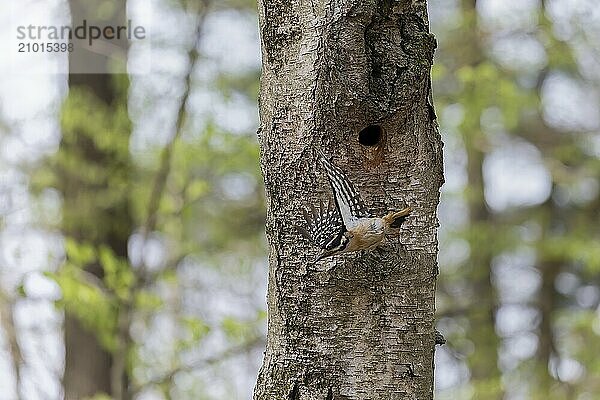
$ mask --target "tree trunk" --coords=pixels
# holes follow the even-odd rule
[[[102,200],[117,176],[121,179],[128,171],[128,149],[123,149],[117,154],[106,149],[97,147],[90,133],[83,130],[68,133],[72,139],[61,141],[60,152],[83,163],[92,164],[107,172],[105,179],[100,182],[92,180],[88,182],[82,179],[80,171],[62,170],[61,190],[63,197],[63,231],[66,236],[98,246],[107,245],[118,257],[127,258],[127,240],[134,227],[129,211],[128,196],[124,192],[121,198],[107,204]],[[114,362],[113,355],[100,343],[97,333],[82,325],[81,321],[67,309],[65,315],[65,368],[63,380],[66,400],[78,400],[100,393],[115,395],[114,376],[111,383],[111,372]],[[88,71],[90,61],[94,66],[94,71],[109,71],[108,60],[101,55],[77,49],[70,56],[69,90],[81,90],[91,93],[99,104],[109,107],[120,107],[124,103],[115,87],[115,76],[104,73],[76,73]],[[79,24],[85,19],[89,21],[99,13],[94,9],[98,4],[82,0],[69,0],[73,24]],[[118,0],[113,14],[103,23],[113,25],[124,25],[126,21],[125,2]],[[95,263],[86,268],[89,273],[101,278],[103,274],[102,268]],[[92,201],[84,204],[81,199]],[[121,133],[128,136],[130,131]]]
[[[468,309],[465,315],[468,322],[468,338],[475,350],[469,354],[467,361],[470,372],[474,398],[491,399],[502,399],[504,395],[501,379],[501,372],[498,365],[498,350],[500,341],[496,331],[496,315],[498,307],[498,296],[492,280],[492,262],[496,252],[494,245],[481,246],[482,235],[486,233],[489,226],[496,226],[495,216],[486,206],[483,168],[487,139],[480,122],[482,111],[487,105],[473,102],[466,109],[461,129],[466,155],[466,169],[468,185],[466,200],[468,209],[469,221],[468,230],[470,257],[463,270],[467,273],[471,292]],[[464,21],[458,43],[462,57],[459,63],[476,69],[486,58],[481,39],[483,34],[480,29],[477,8],[477,0],[461,0],[461,8]],[[463,88],[463,94],[469,98],[479,96],[476,83],[471,83]]]
[[[470,276],[473,296],[466,316],[469,322],[469,338],[473,344],[475,349],[468,358],[475,398],[495,399],[499,400],[504,397],[504,391],[501,380],[501,374],[498,364],[498,350],[500,341],[496,332],[496,316],[498,305],[498,298],[495,286],[492,281],[492,263],[494,255],[493,247],[483,247],[479,245],[480,239],[474,234],[470,244],[470,259],[468,269]],[[485,202],[483,169],[484,153],[475,142],[465,135],[465,144],[467,156],[467,174],[469,191],[468,206],[471,229],[478,229],[493,225],[494,217],[488,209]],[[483,142],[483,136],[478,122],[475,131],[467,133]],[[472,120],[479,121],[480,115],[472,115]]]
[[[551,373],[552,359],[559,357],[556,347],[555,329],[553,320],[556,310],[560,309],[559,302],[559,296],[555,288],[555,282],[563,267],[569,261],[560,256],[547,254],[540,250],[537,255],[538,261],[538,270],[541,280],[541,285],[537,294],[537,302],[540,318],[538,330],[538,344],[536,354],[536,376],[537,398],[541,399],[552,398],[553,394],[560,393],[556,380]],[[540,208],[540,223],[543,228],[542,242],[546,240],[569,223],[569,218],[565,214],[565,210],[556,205],[551,196]],[[557,185],[553,183],[552,192],[556,193]]]
[[[255,400],[280,399],[429,399],[433,398],[434,298],[437,269],[436,209],[443,177],[441,144],[431,100],[430,70],[436,39],[429,33],[425,1],[264,1],[259,1],[263,56],[259,139],[268,206],[267,232],[270,248],[267,349],[254,394]],[[354,183],[372,213],[379,215],[410,205],[414,210],[398,234],[374,251],[341,255],[315,263],[318,250],[299,235],[293,225],[302,225],[302,209],[333,196],[322,171],[317,165],[318,150],[333,158]]]

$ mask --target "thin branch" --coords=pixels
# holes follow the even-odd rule
[[[178,373],[196,370],[201,367],[211,366],[224,361],[227,359],[240,354],[248,352],[257,347],[265,346],[264,337],[257,336],[244,343],[230,347],[215,355],[197,360],[187,364],[178,366],[161,376],[156,377],[139,386],[134,391],[135,395],[144,389],[151,386],[160,386],[169,383]]]
[[[188,50],[188,68],[185,75],[185,85],[179,108],[175,129],[170,141],[163,149],[160,160],[159,168],[155,176],[148,204],[148,214],[142,229],[142,243],[146,242],[150,233],[155,229],[160,202],[164,194],[167,180],[170,173],[173,150],[175,144],[182,134],[186,116],[186,109],[192,88],[192,75],[198,59],[198,49],[200,45],[203,23],[208,12],[209,0],[205,0],[198,3],[200,7],[196,10],[187,11],[195,11],[196,21],[193,46]],[[134,311],[131,300],[122,304],[119,310],[118,323],[118,349],[114,352],[111,373],[111,387],[114,398],[128,400],[134,396],[130,387],[127,366],[127,360],[133,346],[133,339],[130,332]],[[144,263],[136,271],[136,284],[132,290],[145,286],[148,282],[147,269]]]
[[[142,243],[146,242],[150,233],[155,229],[157,222],[157,218],[160,202],[164,194],[166,184],[171,168],[171,163],[174,145],[182,134],[183,129],[186,117],[186,108],[191,93],[192,83],[192,75],[198,60],[198,50],[202,37],[201,32],[208,10],[210,2],[207,0],[201,2],[203,6],[197,10],[197,17],[195,29],[195,39],[192,46],[188,51],[188,69],[185,76],[185,86],[179,107],[175,130],[170,141],[162,150],[159,168],[155,176],[148,204],[148,213],[144,224],[142,228]],[[138,271],[138,286],[144,286],[150,281],[147,275],[147,269],[144,263]]]
[[[17,396],[20,400],[21,377],[20,368],[23,363],[23,359],[21,349],[19,344],[15,325],[14,312],[14,303],[6,296],[2,293],[0,293],[0,321],[6,335],[13,369],[15,374],[15,384]]]
[[[186,82],[179,109],[174,133],[170,141],[164,148],[162,152],[159,169],[155,177],[149,202],[147,219],[142,229],[142,236],[146,239],[148,234],[153,231],[156,225],[157,215],[160,202],[162,198],[171,167],[171,162],[174,145],[182,133],[186,117],[186,107],[191,93],[192,79],[192,74],[198,59],[198,53],[197,48],[200,46],[202,26],[207,13],[208,4],[205,4],[197,18],[194,43],[188,52],[188,69],[186,73]]]

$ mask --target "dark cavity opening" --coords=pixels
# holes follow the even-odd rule
[[[377,146],[380,142],[383,136],[383,128],[378,125],[369,125],[360,131],[358,139],[360,144],[365,146],[372,147]]]

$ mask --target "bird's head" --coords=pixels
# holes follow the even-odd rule
[[[344,252],[347,247],[349,243],[350,238],[348,236],[348,232],[344,232],[329,243],[328,243],[323,252],[319,255],[315,261],[319,261],[323,259],[334,255],[340,253]]]

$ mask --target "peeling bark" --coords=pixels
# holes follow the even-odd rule
[[[291,1],[290,0],[259,1],[263,56],[263,68],[260,103],[261,125],[258,133],[268,206],[267,231],[270,248],[267,349],[254,394],[255,400],[280,399],[300,400],[317,399],[429,399],[433,397],[434,297],[437,268],[436,209],[443,180],[441,142],[431,101],[430,69],[436,42],[429,32],[425,1],[359,0]],[[372,252],[336,256],[326,261],[314,263],[318,250],[302,238],[293,227],[301,222],[302,208],[332,196],[323,171],[317,167],[318,150],[332,157],[357,187],[370,211],[378,215],[410,205],[414,210],[397,235]],[[362,146],[357,133],[372,123],[384,128],[380,142],[374,146]]]

